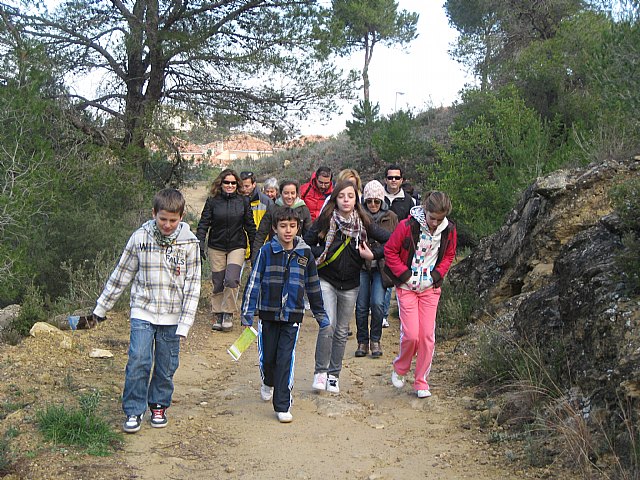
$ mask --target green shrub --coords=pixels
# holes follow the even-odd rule
[[[454,338],[466,334],[470,319],[472,313],[478,296],[466,284],[455,284],[445,281],[442,287],[442,296],[439,304],[437,321],[438,337],[446,339]]]
[[[40,288],[32,284],[28,287],[25,298],[23,300],[19,315],[11,324],[11,329],[23,336],[27,335],[34,324],[41,321],[45,321],[48,317],[46,310],[45,312],[44,301]]]
[[[64,313],[69,313],[79,309],[87,309],[93,307],[113,269],[117,263],[118,257],[116,253],[99,252],[92,262],[86,261],[77,265],[73,265],[67,262],[63,262],[60,269],[68,276],[69,280],[67,284],[67,292],[56,300],[55,308],[57,312]],[[128,303],[129,293],[129,289],[125,289],[123,296],[118,300],[118,305],[120,305]]]
[[[614,207],[622,222],[624,231],[623,240],[624,249],[617,254],[617,264],[624,274],[624,280],[627,286],[628,291],[636,295],[640,293],[640,218],[638,214],[640,210],[640,179],[634,178],[621,183],[612,188],[609,194],[612,200]]]
[[[4,476],[10,472],[10,468],[12,464],[11,458],[11,454],[8,440],[5,438],[0,438],[0,476]]]
[[[43,411],[37,412],[37,424],[46,439],[56,444],[74,445],[84,448],[88,454],[99,456],[107,456],[122,442],[122,436],[111,428],[101,416],[95,414],[101,397],[97,391],[79,398],[80,408],[74,409],[61,405],[50,405]]]

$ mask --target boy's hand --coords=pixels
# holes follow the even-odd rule
[[[106,320],[106,317],[101,317],[97,315],[95,313],[91,315],[91,318],[87,318],[87,324],[88,328],[92,328],[97,327],[98,323],[102,322]]]
[[[252,326],[253,322],[253,317],[251,316],[243,316],[241,319],[241,325],[244,326],[248,327]]]
[[[322,320],[319,320],[318,322],[320,329],[322,329],[328,327],[330,324],[330,322],[327,316],[325,315]]]

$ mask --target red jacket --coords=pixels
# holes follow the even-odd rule
[[[412,216],[400,222],[385,245],[384,251],[386,264],[389,268],[403,283],[407,281],[411,278],[411,265],[415,252],[415,247],[417,243],[419,234],[419,226],[417,221]],[[434,270],[440,275],[440,279],[444,278],[450,267],[455,257],[457,245],[457,231],[454,223],[449,220],[449,225],[442,231],[441,240],[436,263]]]
[[[331,184],[324,194],[318,189],[316,181],[316,173],[314,172],[309,182],[302,185],[300,189],[300,197],[306,204],[310,212],[312,221],[315,221],[321,211],[326,199],[333,191],[333,184]]]

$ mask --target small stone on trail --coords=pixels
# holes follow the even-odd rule
[[[90,358],[111,358],[114,356],[112,352],[108,350],[104,349],[93,348],[88,354]]]
[[[208,402],[204,401],[203,401],[198,404],[201,406],[207,406],[208,404]]]

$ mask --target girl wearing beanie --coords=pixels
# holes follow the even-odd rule
[[[382,350],[380,344],[382,333],[382,324],[384,313],[384,301],[385,289],[382,284],[381,274],[382,260],[366,260],[360,272],[360,288],[356,303],[357,349],[355,353],[355,357],[364,357],[370,352],[373,359],[382,356]],[[363,205],[365,213],[374,223],[390,233],[394,230],[398,223],[397,215],[389,209],[384,199],[384,188],[380,182],[373,180],[366,184],[363,195]],[[371,242],[371,246],[375,247],[377,243]],[[371,318],[369,322],[369,312]]]

